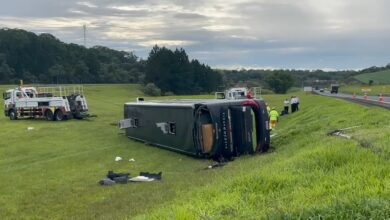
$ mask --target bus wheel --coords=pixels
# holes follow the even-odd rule
[[[62,111],[58,109],[58,111],[57,109],[54,115],[54,119],[57,121],[61,121],[64,120],[64,115]]]
[[[45,114],[45,118],[49,121],[50,121],[54,120],[53,113],[49,108],[48,110],[46,110]]]
[[[10,110],[9,112],[9,116],[10,120],[17,120],[17,114],[15,110]]]

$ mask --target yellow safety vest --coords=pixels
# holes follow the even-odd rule
[[[279,116],[278,112],[275,110],[271,110],[269,114],[270,118],[270,120],[277,120]]]

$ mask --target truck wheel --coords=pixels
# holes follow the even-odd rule
[[[17,120],[17,114],[15,110],[10,110],[9,112],[9,116],[10,120]]]
[[[64,120],[64,115],[62,111],[60,110],[56,110],[55,115],[54,113],[54,118],[56,121],[60,121]]]
[[[54,120],[53,113],[49,108],[48,110],[46,110],[45,114],[45,118],[49,121],[50,121]]]

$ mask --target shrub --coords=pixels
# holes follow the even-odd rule
[[[164,95],[167,96],[175,96],[175,94],[174,93],[169,91],[170,92],[165,92]]]
[[[154,83],[148,83],[142,90],[145,95],[152,96],[161,96],[161,89],[157,87]]]

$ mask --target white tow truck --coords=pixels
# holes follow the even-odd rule
[[[261,87],[254,87],[250,89],[243,87],[237,87],[235,88],[231,88],[227,90],[224,92],[216,92],[215,94],[215,98],[218,99],[227,99],[231,100],[240,99],[245,99],[249,97],[251,97],[257,99],[262,99],[261,96]]]
[[[14,89],[10,89],[3,93],[4,103],[4,112],[5,116],[10,118],[10,120],[14,120],[25,117],[34,118],[42,117],[52,121],[60,121],[72,118],[80,119],[88,117],[88,108],[86,100],[83,93],[83,86],[71,86],[67,87],[59,86],[47,87],[49,86],[40,87],[24,86],[20,86]]]

